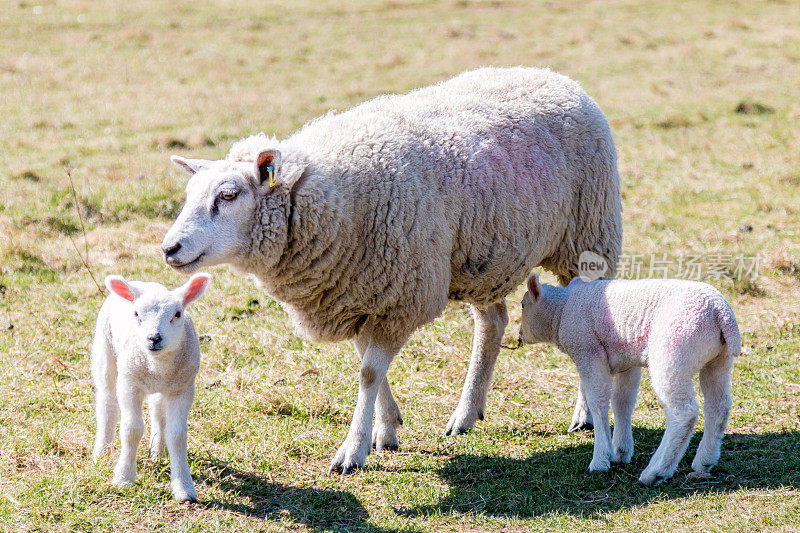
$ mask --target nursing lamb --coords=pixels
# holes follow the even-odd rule
[[[681,280],[625,280],[585,282],[576,277],[566,288],[540,284],[534,273],[528,280],[528,292],[524,295],[520,337],[521,342],[546,342],[554,344],[570,356],[576,365],[594,421],[595,443],[589,472],[608,471],[611,462],[629,463],[633,454],[632,413],[636,403],[642,367],[648,367],[653,388],[667,415],[666,429],[660,444],[639,479],[644,485],[655,485],[673,475],[689,444],[698,416],[693,379],[697,373],[704,398],[705,430],[691,467],[697,472],[707,472],[717,463],[731,405],[730,376],[734,358],[741,353],[741,338],[733,310],[718,290],[705,283]],[[612,439],[609,427],[609,401],[612,406],[615,423]]]
[[[186,204],[162,243],[166,262],[183,273],[224,262],[255,276],[270,295],[281,302],[299,332],[318,342],[352,339],[362,360],[357,404],[348,435],[330,465],[346,474],[363,465],[373,444],[378,450],[396,448],[401,417],[385,376],[389,365],[414,330],[437,317],[451,299],[471,303],[475,324],[472,355],[460,403],[447,424],[447,434],[465,432],[484,414],[487,392],[508,318],[504,299],[538,264],[552,270],[565,284],[577,274],[579,254],[589,250],[604,257],[610,267],[605,275],[613,275],[621,245],[621,202],[615,149],[608,123],[595,103],[573,80],[546,70],[523,68],[484,68],[405,95],[381,96],[340,114],[331,113],[313,121],[287,139],[279,141],[260,134],[235,143],[224,161],[171,158],[193,176],[188,183]]]

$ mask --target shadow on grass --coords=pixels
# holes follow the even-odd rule
[[[713,479],[688,478],[691,462],[702,434],[696,434],[674,477],[655,488],[648,488],[638,484],[638,477],[660,441],[663,430],[634,429],[635,453],[631,465],[613,465],[610,473],[589,475],[586,470],[591,459],[592,445],[586,443],[536,453],[524,459],[495,456],[460,454],[452,456],[437,473],[450,489],[450,493],[436,504],[395,510],[399,515],[408,517],[451,513],[524,518],[549,514],[566,514],[588,518],[595,518],[606,513],[640,506],[654,500],[677,499],[701,492],[731,492],[748,488],[800,488],[800,432],[792,431],[756,435],[726,434],[719,464],[712,471]]]
[[[224,462],[207,458],[193,461],[204,473],[195,476],[196,481],[203,481],[211,486],[218,486],[226,492],[236,496],[229,501],[206,500],[207,505],[251,517],[277,521],[286,521],[304,525],[308,528],[339,531],[350,531],[385,532],[394,531],[376,527],[368,523],[369,514],[354,495],[343,491],[309,488],[300,488],[279,484],[255,473],[239,470]]]

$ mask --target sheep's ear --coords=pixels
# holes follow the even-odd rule
[[[192,159],[186,158],[176,155],[171,155],[171,161],[178,167],[192,175],[204,167],[208,165],[209,161],[202,159]]]
[[[260,152],[256,158],[254,164],[254,173],[260,184],[272,187],[277,184],[281,161],[281,154],[279,150],[275,149],[268,149]]]
[[[537,273],[532,273],[529,277],[527,281],[527,287],[530,294],[534,301],[537,301],[541,296],[541,288],[538,277]]]
[[[178,288],[174,291],[181,301],[183,306],[187,306],[202,296],[210,283],[211,279],[211,275],[206,273],[196,273],[186,283]]]
[[[135,289],[129,285],[123,277],[116,275],[109,275],[104,279],[105,284],[109,291],[119,296],[124,299],[133,302],[137,295],[138,295]]]

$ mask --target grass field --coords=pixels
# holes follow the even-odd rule
[[[127,2],[5,0],[0,7],[0,501],[0,524],[4,530],[221,530],[516,531],[546,529],[629,530],[795,530],[800,526],[800,114],[800,4],[792,1],[682,2],[611,0],[581,2],[353,0]],[[121,492],[110,486],[112,458],[93,466],[88,453],[94,427],[88,357],[94,319],[103,297],[94,281],[112,273],[179,284],[182,278],[163,264],[157,245],[182,204],[185,175],[170,166],[170,153],[219,159],[233,140],[258,131],[285,136],[316,115],[387,92],[404,92],[479,65],[549,66],[580,81],[609,117],[618,149],[624,196],[625,252],[643,260],[645,274],[653,260],[699,257],[706,266],[722,258],[723,268],[700,273],[729,297],[742,327],[745,353],[734,366],[734,405],[720,463],[709,480],[687,477],[698,433],[674,478],[653,490],[635,483],[664,431],[664,416],[645,379],[634,419],[634,462],[602,476],[584,473],[591,457],[592,433],[566,434],[578,378],[567,356],[546,346],[501,352],[485,420],[470,434],[445,439],[440,433],[459,396],[469,356],[471,321],[467,307],[454,304],[437,320],[416,334],[390,369],[390,380],[404,416],[400,452],[369,457],[366,469],[348,477],[326,475],[328,461],[346,433],[356,395],[357,358],[350,344],[318,345],[297,338],[279,306],[244,278],[217,267],[212,289],[192,311],[201,334],[204,360],[189,428],[190,465],[202,503],[181,506],[170,499],[168,465],[139,459],[140,483]],[[758,278],[736,279],[735,257],[759,258]],[[509,338],[518,331],[520,291],[510,297]]]

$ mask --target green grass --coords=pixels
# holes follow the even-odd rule
[[[800,241],[800,103],[800,4],[791,1],[713,2],[591,1],[587,2],[461,1],[307,1],[95,2],[80,0],[45,3],[13,0],[0,9],[0,390],[0,526],[7,530],[423,530],[792,530],[800,527]],[[169,154],[221,158],[232,141],[257,131],[284,136],[328,109],[343,109],[383,92],[404,92],[481,65],[548,65],[580,81],[609,117],[616,141],[623,184],[626,253],[673,258],[719,254],[759,256],[760,268],[756,281],[705,278],[721,288],[739,316],[746,351],[734,367],[734,406],[720,462],[711,480],[686,477],[702,425],[674,479],[652,490],[635,483],[663,432],[664,416],[645,379],[634,419],[636,446],[633,463],[600,476],[584,473],[591,456],[592,433],[566,434],[578,378],[567,356],[548,346],[501,352],[486,419],[469,435],[444,439],[440,432],[457,402],[468,362],[471,322],[467,308],[457,304],[414,336],[390,369],[391,383],[404,415],[400,452],[369,457],[366,469],[350,477],[327,476],[327,463],[347,430],[356,394],[357,359],[350,344],[318,345],[297,338],[278,304],[226,268],[214,269],[213,289],[194,307],[204,358],[190,424],[190,465],[202,502],[188,507],[171,501],[168,465],[140,459],[140,482],[123,492],[110,487],[112,457],[93,465],[87,456],[94,427],[88,357],[94,319],[103,298],[83,262],[97,279],[112,272],[176,285],[183,280],[160,259],[158,244],[181,205],[186,176],[169,164]],[[511,336],[519,325],[519,291],[511,297]]]

